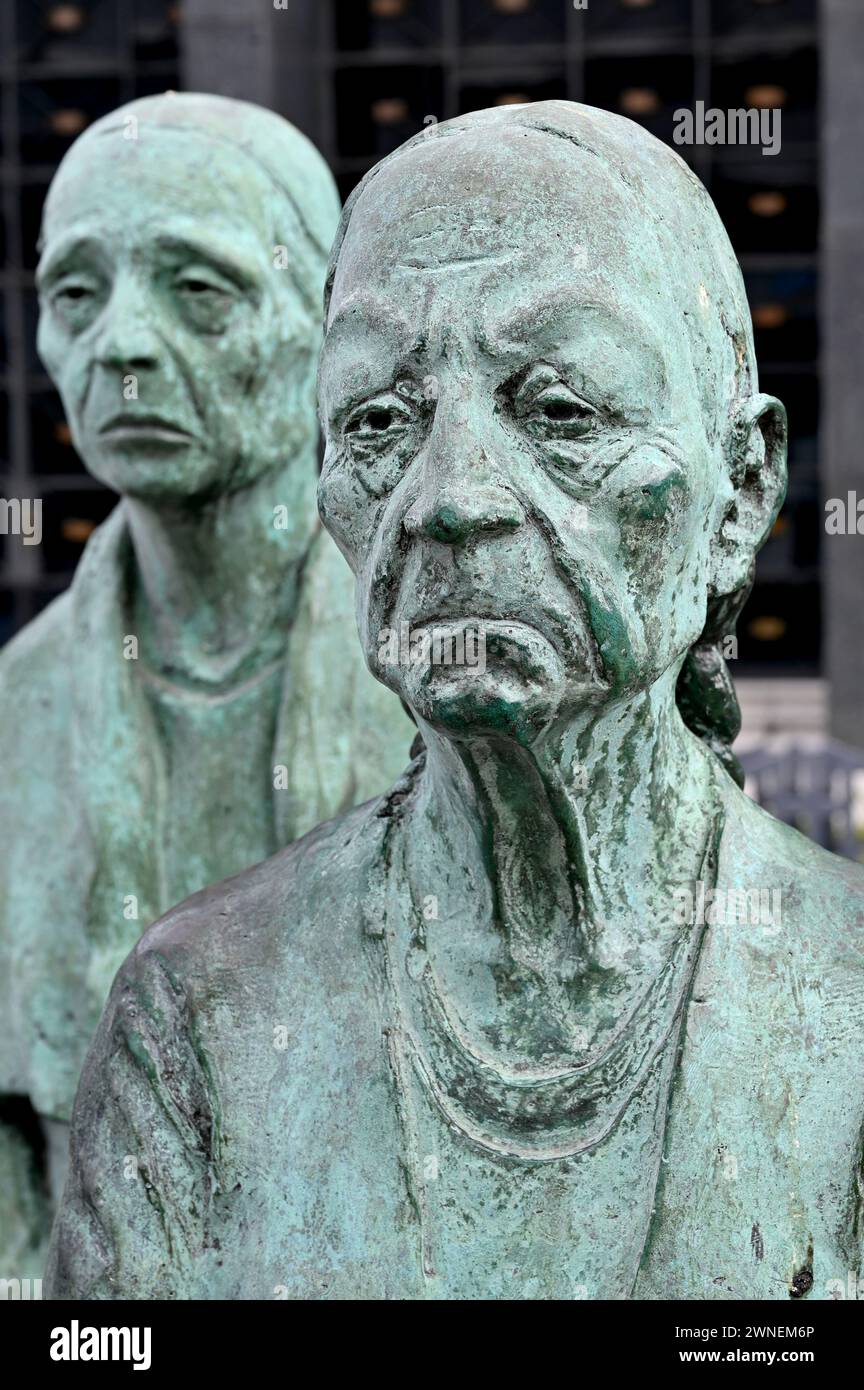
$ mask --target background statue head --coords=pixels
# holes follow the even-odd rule
[[[92,474],[119,492],[154,500],[201,499],[234,491],[284,463],[314,438],[314,372],[320,340],[320,302],[329,247],[338,216],[338,198],[331,174],[311,143],[285,120],[251,104],[215,96],[168,93],[132,102],[95,123],[77,140],[58,168],[44,207],[37,278],[41,311],[37,350],[60,391],[75,445]]]
[[[318,496],[322,516],[358,577],[358,619],[368,663],[431,726],[458,732],[501,732],[525,740],[579,710],[591,714],[675,678],[683,716],[735,770],[726,746],[738,729],[737,705],[718,645],[731,629],[750,586],[754,556],[777,516],[785,483],[785,412],[779,402],[758,392],[750,316],[738,264],[705,188],[675,153],[631,121],[592,108],[558,101],[477,112],[430,128],[369,172],[346,205],[330,262],[325,343],[318,386],[328,448]],[[486,671],[381,664],[379,633],[407,621],[412,629],[448,621],[484,625]]]

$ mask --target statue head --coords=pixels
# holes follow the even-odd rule
[[[315,436],[314,373],[320,341],[320,305],[328,250],[338,217],[338,197],[329,170],[308,140],[281,117],[251,104],[210,95],[168,93],[132,102],[95,123],[71,147],[51,184],[43,214],[37,282],[40,296],[39,354],[60,391],[73,439],[89,471],[119,493],[172,502],[218,496],[240,489],[310,445]]]
[[[525,741],[579,711],[601,710],[646,691],[662,678],[676,679],[684,717],[720,751],[737,730],[735,698],[715,645],[729,631],[751,583],[753,561],[780,508],[785,480],[785,411],[758,389],[750,319],[740,271],[708,193],[675,152],[628,120],[584,106],[558,101],[476,112],[433,127],[400,148],[369,173],[346,204],[331,260],[318,394],[328,446],[318,495],[321,515],[358,577],[358,623],[370,670],[401,695],[424,723],[459,737],[500,733]],[[380,632],[407,623],[411,632],[434,624],[485,629],[485,668],[381,662]]]

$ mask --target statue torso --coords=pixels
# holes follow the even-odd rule
[[[829,1284],[859,1267],[855,1196],[860,1169],[864,1091],[855,1067],[855,1034],[864,1015],[864,976],[857,962],[826,948],[827,929],[810,924],[808,865],[793,883],[788,865],[772,859],[779,840],[818,858],[817,868],[838,864],[734,794],[732,830],[724,837],[717,881],[782,880],[788,907],[780,942],[759,927],[711,928],[704,939],[685,1007],[670,1019],[618,1116],[597,1107],[599,1141],[579,1149],[593,1122],[591,1105],[572,1108],[557,1128],[553,1104],[545,1140],[534,1122],[553,1094],[548,1085],[524,1088],[509,1129],[499,1113],[485,1138],[477,1117],[489,1112],[489,1076],[438,1058],[430,1072],[431,1035],[405,1005],[420,972],[386,936],[385,873],[360,886],[336,859],[315,879],[316,925],[285,933],[278,960],[243,980],[231,1006],[204,1010],[201,1027],[227,1132],[213,1216],[230,1259],[207,1267],[225,1296],[373,1298],[746,1298],[831,1297]],[[857,953],[859,907],[826,875],[824,916]],[[444,1072],[460,1104],[442,1103],[439,1083]],[[393,990],[393,961],[403,973]]]

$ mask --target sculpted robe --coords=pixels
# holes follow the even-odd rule
[[[394,698],[366,672],[355,636],[352,575],[329,536],[316,533],[303,568],[298,604],[284,660],[236,689],[209,696],[176,689],[124,654],[124,636],[134,631],[127,600],[132,547],[122,502],[89,541],[71,587],[11,642],[0,655],[0,699],[4,713],[0,739],[0,894],[0,1097],[28,1097],[50,1130],[59,1121],[55,1155],[48,1155],[55,1185],[61,1182],[66,1132],[81,1066],[115,973],[146,925],[187,894],[259,860],[328,817],[383,789],[404,769],[414,730]],[[20,1139],[0,1106],[0,1251],[6,1251],[3,1275],[18,1273],[41,1219]]]
[[[45,1294],[53,1298],[340,1299],[752,1299],[825,1298],[861,1264],[860,1194],[864,1089],[857,1057],[864,1007],[864,872],[827,853],[755,806],[722,771],[716,775],[717,829],[704,869],[714,889],[727,893],[769,886],[782,894],[782,925],[687,926],[653,994],[650,1012],[593,1063],[528,1083],[480,1052],[434,992],[402,870],[411,847],[413,798],[423,774],[420,759],[392,794],[331,821],[251,871],[193,897],[149,930],[120,971],[85,1068],[76,1104],[69,1183],[52,1242]]]

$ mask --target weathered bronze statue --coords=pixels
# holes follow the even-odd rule
[[[318,506],[355,572],[366,659],[413,710],[427,749],[388,796],[337,818],[250,872],[188,900],[149,931],[118,976],[76,1099],[71,1176],[51,1246],[49,1295],[97,1298],[829,1298],[828,1284],[859,1268],[863,1085],[855,1061],[864,1008],[861,868],[831,856],[760,810],[739,790],[729,750],[738,717],[721,653],[785,488],[784,408],[758,390],[747,302],[733,253],[707,193],[674,153],[628,121],[582,106],[553,102],[458,117],[411,141],[367,175],[345,210],[333,257],[319,391],[328,444]],[[406,625],[411,632],[481,630],[486,661],[469,665],[382,659],[383,636]]]
[[[59,1184],[77,1076],[117,968],[147,925],[187,894],[262,859],[319,821],[385,788],[405,768],[413,731],[397,700],[369,677],[357,646],[352,574],[318,521],[315,381],[327,254],[338,219],[338,199],[328,168],[304,136],[269,111],[216,97],[169,94],[133,103],[98,122],[71,148],[52,185],[45,208],[39,269],[41,356],[60,390],[74,439],[88,469],[122,496],[121,504],[88,543],[71,589],[3,651],[0,810],[0,1097],[28,1098],[47,1131],[52,1182]],[[0,1277],[30,1273],[50,1224],[19,1099],[0,1109]]]

